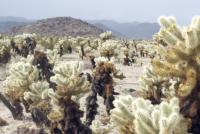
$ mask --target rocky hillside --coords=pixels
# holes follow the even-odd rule
[[[99,34],[103,32],[103,30],[93,25],[81,20],[72,18],[70,17],[57,17],[55,18],[51,18],[39,20],[22,26],[17,26],[10,29],[5,32],[5,34],[12,34],[31,33],[35,33],[39,35],[46,36],[56,35],[57,36],[99,36]]]

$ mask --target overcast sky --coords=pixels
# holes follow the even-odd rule
[[[152,22],[156,22],[159,15],[171,15],[175,16],[180,23],[189,23],[193,15],[200,15],[200,0],[0,0],[0,16],[16,16],[25,17],[31,19],[38,19],[51,17],[62,16],[70,16],[76,18],[93,20],[94,19],[104,19],[115,20],[121,22],[130,22],[135,21],[146,22],[144,21]]]

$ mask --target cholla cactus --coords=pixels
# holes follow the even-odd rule
[[[14,37],[20,39],[24,39],[28,37],[33,38],[35,38],[37,36],[34,32],[33,34],[27,33],[22,33],[24,34],[17,35]]]
[[[63,48],[63,52],[72,53],[73,39],[70,37],[66,37],[68,38],[63,38],[59,40],[57,44],[58,46],[62,46]]]
[[[90,94],[87,98],[86,101],[87,101],[86,106],[87,111],[86,114],[86,123],[88,126],[91,125],[91,124],[94,119],[96,114],[97,114],[97,110],[98,104],[96,103],[97,99],[97,94],[103,97],[104,99],[104,103],[106,106],[106,110],[108,114],[110,114],[110,110],[114,108],[113,103],[112,103],[115,98],[113,96],[119,94],[115,92],[114,89],[114,82],[112,76],[112,75],[117,78],[122,79],[124,78],[123,74],[118,70],[116,68],[112,61],[108,61],[108,59],[104,57],[100,57],[96,59],[95,58],[96,64],[96,66],[94,72],[94,77],[92,82],[92,86]]]
[[[10,47],[7,45],[1,43],[3,42],[0,42],[0,63],[7,63],[11,57],[10,51]]]
[[[135,130],[137,134],[144,134],[148,133],[153,134],[157,133],[160,134],[174,134],[172,133],[181,134],[187,134],[187,120],[178,112],[180,111],[178,99],[176,98],[171,99],[169,103],[165,102],[163,102],[159,105],[157,105],[153,106],[150,101],[145,101],[144,99],[140,99],[140,98],[134,101],[132,105],[133,105],[135,115],[134,125],[135,123]]]
[[[111,38],[112,34],[112,32],[111,31],[107,31],[103,33],[102,33],[99,35],[102,40],[105,41]]]
[[[84,77],[80,77],[80,75],[83,69],[83,63],[79,62],[70,62],[68,63],[64,63],[60,64],[53,69],[53,71],[55,74],[55,75],[51,77],[51,81],[56,83],[57,85],[57,89],[56,91],[58,95],[63,96],[67,96],[71,97],[72,95],[76,95],[87,92],[89,87],[89,83]]]
[[[95,63],[98,65],[102,63],[103,62],[108,62],[114,64],[115,62],[115,58],[113,56],[109,61],[108,58],[104,57],[97,57],[99,58],[95,58]]]
[[[135,100],[129,95],[125,96],[121,96],[113,102],[115,107],[112,111],[111,109],[111,121],[110,121],[114,127],[117,127],[117,130],[120,132],[118,133],[127,134],[133,134],[135,133],[134,122],[133,122],[135,118],[134,115],[134,109],[132,109],[132,102]]]
[[[92,56],[90,55],[95,52],[92,51],[92,47],[90,47],[91,42],[89,38],[78,37],[77,39],[76,37],[76,47],[79,53],[79,55],[83,61],[84,56],[85,57]]]
[[[16,119],[22,119],[23,115],[23,109],[20,103],[24,103],[25,107],[27,106],[24,102],[23,96],[24,98],[24,92],[28,91],[29,89],[30,84],[38,80],[38,75],[39,73],[36,67],[32,66],[30,62],[26,62],[31,59],[26,60],[22,60],[16,63],[12,63],[10,66],[9,72],[9,76],[6,78],[5,85],[5,94],[9,99],[8,101],[3,95],[2,93],[0,96],[0,98],[5,105],[11,112],[15,120]]]
[[[59,39],[56,37],[45,37],[41,38],[38,42],[38,44],[40,44],[44,47],[48,49],[53,49],[56,44],[58,43]]]
[[[36,67],[35,67],[29,63],[28,63],[21,61],[20,62],[14,63],[9,66],[11,66],[9,71],[9,75],[6,80],[5,82],[6,86],[5,94],[9,97],[12,102],[14,102],[18,100],[20,100],[20,98],[23,98],[24,94],[25,91],[29,90],[29,88],[30,84],[37,80],[38,80],[38,75],[39,73]]]
[[[43,109],[43,111],[47,110],[49,108],[45,108],[48,107],[48,94],[49,90],[53,90],[50,88],[49,87],[49,83],[45,81],[40,81],[32,83],[29,87],[29,91],[24,92],[24,99],[32,106],[29,108],[33,109],[31,108],[38,108]]]
[[[157,51],[161,58],[154,59],[151,61],[152,69],[153,74],[155,74],[160,77],[169,79],[174,78],[179,79],[180,81],[177,86],[173,87],[175,88],[173,92],[180,100],[180,112],[186,117],[192,120],[191,127],[188,132],[196,133],[200,133],[199,124],[197,123],[200,119],[198,114],[200,110],[199,107],[200,98],[198,95],[200,91],[199,90],[200,85],[199,84],[199,76],[200,72],[199,67],[199,47],[200,41],[199,37],[200,25],[200,17],[194,17],[190,26],[185,27],[181,27],[176,24],[176,20],[172,17],[160,17],[159,22],[161,26],[161,30],[159,31],[158,35],[166,44],[166,46],[161,46],[161,45],[157,47]],[[164,94],[163,91],[159,94]],[[165,98],[167,96],[161,96]],[[151,90],[153,89],[148,89]]]
[[[124,63],[122,64],[129,66],[130,66],[131,62],[132,62],[129,57],[129,50],[130,52],[129,48],[125,47],[124,49],[123,47],[123,52],[125,57],[124,58]]]
[[[118,128],[120,133],[126,133],[130,134],[134,133],[139,134],[174,134],[172,133],[181,134],[187,134],[187,128],[188,122],[179,112],[180,108],[179,107],[179,103],[177,98],[173,98],[168,102],[163,102],[159,105],[152,105],[150,101],[139,98],[134,99],[130,96],[123,96],[114,102],[115,107],[116,108],[111,111],[111,122]]]
[[[13,51],[20,55],[24,56],[22,57],[28,57],[26,56],[30,53],[33,54],[34,52],[34,48],[35,50],[36,44],[37,44],[35,40],[36,34],[24,34],[20,35],[17,35],[14,37],[14,41],[12,38],[11,43],[11,44]]]
[[[47,49],[46,53],[49,63],[54,66],[54,65],[58,64],[60,57],[58,53],[58,50],[56,49],[52,49],[54,50]]]
[[[53,107],[53,108],[49,115],[48,116],[51,121],[55,123],[56,124],[53,124],[51,129],[52,133],[55,133],[58,129],[59,131],[58,124],[62,126],[60,131],[62,131],[65,133],[85,133],[90,134],[91,132],[92,131],[81,123],[80,118],[81,117],[83,116],[83,112],[79,110],[79,107],[77,103],[72,100],[72,96],[77,96],[84,93],[88,92],[90,85],[88,81],[83,77],[81,75],[83,68],[83,63],[77,62],[70,62],[68,63],[61,63],[54,67],[53,71],[55,75],[51,77],[51,81],[56,83],[57,84],[55,92],[51,90],[52,91],[48,94],[51,98],[51,103]]]
[[[95,58],[95,62],[97,67],[94,71],[95,73],[99,73],[97,72],[101,73],[100,69],[101,70],[102,68],[102,72],[104,69],[106,72],[110,72],[115,78],[121,79],[125,78],[122,72],[118,69],[117,69],[115,65],[116,60],[113,56],[109,61],[107,58],[103,57],[97,57],[99,58]]]
[[[91,127],[92,131],[93,134],[109,134],[112,128],[112,126],[103,126],[99,120],[94,120],[92,123]]]
[[[167,99],[174,97],[176,94],[175,90],[178,86],[180,82],[181,81],[177,78],[169,77],[162,77],[158,75],[153,72],[152,67],[151,65],[147,65],[144,70],[144,75],[140,77],[140,88],[138,89],[136,89],[141,96],[147,99],[149,99],[151,100],[153,104],[159,104],[162,100],[164,98],[169,98]]]
[[[97,50],[98,47],[101,42],[99,39],[95,39],[91,40],[91,41],[89,45],[92,49]]]
[[[120,44],[116,41],[112,40],[108,40],[103,43],[99,45],[98,50],[100,51],[100,55],[103,57],[106,57],[110,60],[111,57],[116,57],[118,54],[117,49],[119,45]]]

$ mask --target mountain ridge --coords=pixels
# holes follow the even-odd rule
[[[70,17],[53,17],[55,18],[51,18],[43,19],[28,23],[29,24],[13,27],[5,32],[3,33],[8,34],[14,34],[31,33],[35,33],[39,35],[46,36],[99,36],[100,33],[104,32],[102,29],[98,28],[95,26],[79,19],[77,19]]]
[[[91,36],[92,33],[95,36],[101,32],[106,31],[112,31],[113,35],[117,37],[123,38],[136,39],[151,39],[154,34],[158,32],[160,28],[158,24],[157,23],[149,22],[140,22],[136,21],[130,22],[119,22],[112,20],[85,20],[77,19],[70,17],[59,17],[49,18],[38,20],[31,20],[21,17],[6,16],[1,17],[0,15],[0,32],[3,33],[9,34],[13,33],[15,34],[25,32],[37,32],[42,35],[57,35],[78,36]],[[56,23],[53,25],[54,23],[51,24],[49,21],[57,18],[65,18],[74,19],[84,25],[75,24],[73,27],[72,25],[74,24],[67,23],[67,25],[71,25],[71,27],[68,27],[68,30],[66,25],[64,26],[66,31],[66,34],[64,34],[65,31],[61,30],[59,30],[63,28],[62,26],[58,27]],[[36,24],[37,22],[42,23],[40,27],[37,26],[41,24]],[[44,27],[49,25],[51,27],[44,29],[46,28]],[[43,28],[43,31],[39,30]],[[93,32],[87,30],[93,30]],[[81,27],[76,27],[79,25]],[[90,25],[89,29],[88,28],[89,24]],[[33,28],[30,30],[31,26]],[[42,21],[46,20],[46,22]],[[73,21],[70,23],[74,23]],[[80,29],[82,28],[83,30]],[[38,30],[33,30],[36,29]],[[61,32],[60,34],[58,33]],[[90,34],[87,33],[89,32]]]
[[[95,24],[101,24],[111,29],[111,31],[114,30],[116,32],[122,33],[120,34],[123,35],[127,38],[136,39],[148,39],[152,38],[153,35],[159,31],[160,27],[158,24],[159,23],[147,22],[136,22],[138,21],[132,22],[119,22],[111,20],[88,20],[86,21],[97,26],[99,26]]]

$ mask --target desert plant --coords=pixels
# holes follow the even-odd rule
[[[29,106],[26,105],[26,103],[23,98],[24,96],[24,92],[29,90],[29,87],[31,83],[38,80],[38,77],[39,73],[36,67],[32,66],[31,62],[28,62],[24,60],[25,61],[20,61],[16,63],[12,63],[10,66],[9,72],[9,76],[6,78],[5,85],[5,93],[6,97],[2,94],[1,93],[1,97],[0,97],[2,101],[12,113],[14,118],[17,119],[22,119],[23,115],[23,109],[21,105],[21,103],[23,103],[27,111]],[[6,98],[7,96],[9,99]]]
[[[49,88],[49,83],[46,81],[36,81],[38,82],[34,82],[29,86],[29,90],[24,92],[24,99],[29,106],[29,109],[27,110],[31,111],[32,116],[33,120],[36,124],[36,125],[40,127],[44,125],[49,127],[50,126],[50,122],[46,115],[49,113],[50,109],[50,98],[48,96],[48,91],[53,89]]]
[[[50,77],[54,75],[53,71],[52,73],[53,65],[54,64],[50,64],[46,54],[43,52],[39,51],[35,51],[34,54],[34,58],[32,62],[33,65],[38,66],[36,67],[40,70],[39,77],[40,80],[46,80],[50,83],[50,87],[54,88],[55,87],[55,83],[53,83],[50,81]]]
[[[116,58],[118,54],[117,49],[119,45],[119,43],[117,41],[113,40],[108,40],[104,42],[98,46],[98,51],[100,52],[100,56],[102,57],[106,57],[109,61],[112,57],[115,57]]]
[[[162,77],[158,75],[153,71],[153,67],[151,65],[147,65],[144,69],[144,74],[140,77],[139,82],[140,80],[140,88],[137,89],[138,92],[141,97],[151,100],[152,103],[155,104],[159,104],[165,97],[165,99],[169,99],[176,95],[176,91],[173,89],[176,89],[180,83],[180,79],[179,79],[176,77]]]
[[[123,52],[124,50],[124,56],[125,56],[123,64],[124,65],[130,66],[132,61],[131,60],[129,57],[129,48],[125,47],[127,48],[124,48]]]
[[[54,67],[53,71],[55,75],[51,77],[51,81],[56,83],[57,84],[56,89],[54,92],[52,89],[50,93],[49,91],[49,95],[51,99],[52,110],[48,116],[52,123],[51,131],[52,133],[56,133],[57,131],[65,133],[69,133],[74,134],[78,133],[89,134],[92,132],[89,128],[82,124],[80,119],[83,115],[83,112],[79,110],[79,105],[74,101],[72,99],[73,96],[77,96],[84,93],[88,92],[90,85],[88,81],[83,77],[79,74],[82,74],[83,64],[79,62],[70,62],[68,63],[61,63]]]
[[[111,31],[107,31],[103,33],[102,33],[99,35],[101,40],[104,41],[105,41],[111,38],[112,34],[112,32]]]
[[[113,96],[119,94],[115,92],[114,89],[114,85],[112,75],[117,78],[122,79],[124,78],[123,74],[118,70],[116,68],[113,62],[112,61],[108,61],[108,59],[103,57],[98,57],[100,58],[95,59],[96,65],[96,67],[94,71],[94,77],[92,83],[91,91],[89,96],[87,97],[86,102],[87,100],[86,107],[87,111],[86,112],[86,123],[88,126],[91,125],[92,121],[94,120],[95,116],[97,113],[97,106],[98,108],[97,99],[97,93],[100,97],[101,95],[104,99],[104,103],[106,106],[106,110],[108,114],[110,114],[110,110],[114,108],[113,102],[115,98]]]
[[[177,25],[174,17],[160,17],[159,22],[161,26],[161,30],[159,31],[158,36],[164,41],[166,46],[161,45],[157,46],[157,51],[161,58],[156,58],[151,61],[152,71],[154,75],[161,78],[161,79],[165,78],[170,80],[170,79],[174,78],[179,80],[178,85],[174,87],[174,91],[167,88],[167,90],[161,90],[159,94],[161,95],[158,98],[164,99],[168,98],[164,91],[171,92],[175,96],[179,98],[180,114],[192,121],[191,122],[191,127],[187,131],[196,134],[200,132],[199,126],[199,122],[200,118],[199,115],[200,111],[199,106],[200,99],[198,95],[199,93],[199,47],[199,43],[200,17],[193,17],[191,25],[183,28]],[[148,85],[152,84],[146,78],[146,85],[150,87],[146,90],[155,90]],[[153,98],[157,99],[157,95]],[[159,85],[154,85],[157,86]]]
[[[4,44],[5,42],[0,40],[0,63],[4,63],[3,64],[7,63],[10,59],[11,58],[10,49],[9,45]]]
[[[125,134],[135,134],[133,133],[140,134],[174,134],[172,133],[179,134],[187,134],[188,122],[188,120],[183,117],[179,112],[180,108],[179,107],[179,103],[178,98],[173,98],[168,102],[161,102],[161,104],[157,105],[153,105],[152,106],[151,101],[140,98],[132,99],[134,98],[128,95],[129,96],[122,96],[114,102],[115,107],[116,108],[111,111],[111,123],[118,128],[119,132]]]
[[[15,39],[12,39],[10,43],[13,51],[20,55],[24,57],[27,57],[29,53],[33,54],[34,52],[34,48],[35,50],[36,44],[37,44],[35,39],[36,35],[37,34],[20,34],[22,35],[17,35],[13,38]]]

